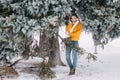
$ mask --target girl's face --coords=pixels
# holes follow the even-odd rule
[[[77,17],[76,16],[72,16],[71,19],[71,20],[73,23],[77,21]]]

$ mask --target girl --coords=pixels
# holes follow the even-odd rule
[[[76,14],[72,14],[71,18],[70,16],[70,21],[66,27],[66,31],[70,38],[71,43],[70,44],[71,46],[66,45],[66,59],[68,64],[70,68],[69,76],[70,75],[71,75],[75,74],[75,70],[77,65],[77,54],[78,56],[77,52],[72,48],[75,47],[79,47],[78,41],[79,39],[80,34],[82,31],[82,25],[80,21],[78,20],[78,16]],[[72,54],[72,59],[71,57]]]

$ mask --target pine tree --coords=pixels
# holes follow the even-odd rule
[[[1,0],[0,3],[0,59],[6,62],[8,61],[16,55],[21,55],[25,58],[27,58],[32,55],[28,54],[30,53],[29,44],[31,43],[27,40],[32,37],[30,36],[37,30],[41,30],[39,31],[43,33],[41,34],[45,34],[46,38],[50,40],[47,41],[50,42],[43,45],[42,46],[42,47],[46,46],[46,51],[55,57],[56,57],[56,54],[54,53],[58,53],[60,55],[58,51],[59,51],[59,49],[59,47],[57,47],[58,43],[58,39],[57,35],[59,30],[58,31],[59,27],[58,24],[62,22],[63,22],[63,14],[64,16],[65,12],[69,12],[71,8],[70,8],[68,3],[64,0],[59,1],[57,0]],[[44,55],[41,56],[43,50],[44,49],[40,47],[39,49],[38,47],[34,50],[39,52],[40,53],[36,55],[43,58],[47,55],[42,56]],[[55,59],[59,59],[58,60],[54,60],[54,58],[51,58],[55,61],[61,60],[60,59],[58,55]],[[56,16],[58,21],[57,22],[53,20]],[[52,46],[52,51],[49,51],[49,47]],[[54,44],[49,44],[51,41]],[[53,74],[49,74],[49,76],[52,75],[54,75],[54,72]],[[57,63],[53,62],[55,66]],[[32,56],[35,56],[33,53]],[[54,49],[57,48],[58,48],[58,49]],[[49,45],[45,45],[47,44]],[[52,54],[53,53],[55,54]]]
[[[95,45],[96,46],[101,45],[103,46],[109,42],[109,40],[112,40],[116,38],[120,37],[120,27],[119,29],[120,23],[120,5],[119,7],[120,2],[119,0],[115,2],[114,2],[111,0],[0,0],[0,60],[6,61],[11,58],[18,54],[20,55],[24,55],[25,57],[29,57],[29,53],[30,51],[27,44],[26,46],[27,41],[28,43],[28,39],[36,30],[40,30],[43,34],[43,31],[47,37],[48,38],[50,38],[50,41],[48,42],[52,42],[54,43],[56,37],[58,33],[59,26],[65,22],[64,17],[65,14],[68,13],[75,12],[80,17],[83,24],[84,29],[86,29],[92,33],[93,34],[93,38]],[[57,22],[53,20],[56,16],[57,18]],[[52,46],[53,48],[56,48],[56,45],[54,45],[55,47]],[[54,39],[53,42],[51,39]],[[35,49],[40,52],[39,50]],[[53,49],[53,50],[54,51],[56,49]],[[57,39],[56,39],[57,41],[59,40]]]
[[[26,44],[28,38],[37,30],[45,31],[46,36],[51,37],[54,35],[52,34],[58,33],[58,25],[55,29],[51,29],[50,26],[50,25],[54,23],[52,19],[57,15],[61,22],[62,20],[61,14],[62,15],[63,15],[65,11],[63,11],[69,8],[69,6],[66,6],[67,2],[63,0],[59,1],[55,0],[1,0],[0,3],[0,37],[0,45],[1,47],[0,51],[2,55],[1,58],[6,55],[9,56],[15,55],[17,53],[21,54],[24,53],[25,55],[25,52],[27,57],[29,51],[25,44]],[[64,6],[66,7],[63,7]],[[63,8],[65,9],[62,9]]]

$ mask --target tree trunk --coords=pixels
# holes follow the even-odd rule
[[[42,37],[39,39],[41,39],[40,44],[44,50],[45,50],[47,51],[43,53],[48,54],[49,59],[48,62],[49,66],[51,67],[55,67],[57,65],[65,66],[62,61],[60,57],[60,50],[58,36],[57,35],[50,38],[47,38],[44,34],[40,36]],[[46,45],[48,46],[45,46]]]
[[[53,37],[49,39],[49,43],[51,44],[49,44],[52,49],[50,52],[48,64],[52,67],[56,67],[54,66],[59,65],[65,66],[65,64],[63,64],[62,60],[61,62],[60,53],[60,48],[59,43],[58,36],[53,36]]]

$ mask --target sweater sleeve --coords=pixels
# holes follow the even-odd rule
[[[72,25],[72,23],[69,23],[66,27],[66,32],[69,33],[70,33],[70,29]]]

